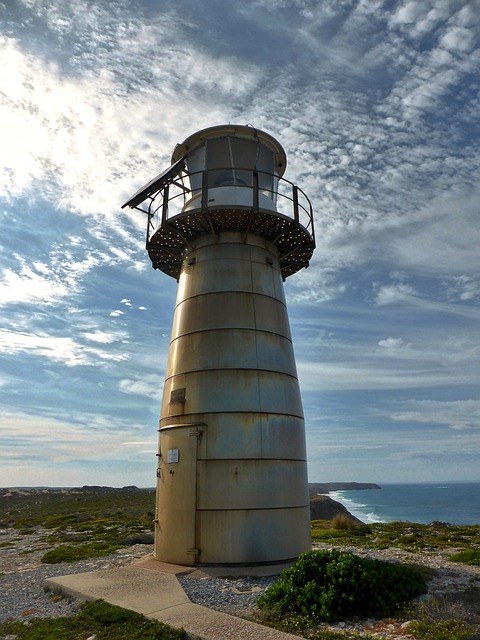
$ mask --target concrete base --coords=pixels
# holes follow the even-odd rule
[[[224,640],[232,638],[276,640],[298,640],[298,636],[285,633],[233,616],[191,603],[177,580],[176,575],[190,575],[194,577],[232,577],[278,575],[286,565],[270,565],[246,567],[207,567],[191,568],[159,562],[150,555],[124,567],[46,579],[44,584],[45,589],[84,601],[102,599],[112,604],[141,613],[149,618],[161,621],[175,628],[184,628],[190,640]]]

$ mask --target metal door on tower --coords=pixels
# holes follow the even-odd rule
[[[161,501],[156,501],[162,508],[157,507],[155,523],[155,557],[165,562],[189,565],[195,564],[198,552],[195,542],[196,512],[196,485],[198,440],[201,434],[201,427],[197,423],[165,426],[160,431],[160,450],[157,474],[157,496],[162,495]]]

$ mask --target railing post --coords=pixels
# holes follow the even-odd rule
[[[202,177],[202,193],[201,208],[204,213],[207,211],[208,203],[208,171],[204,169]]]
[[[163,227],[167,221],[168,213],[168,209],[169,189],[169,185],[165,185],[163,192],[162,213],[162,217],[161,226]]]
[[[298,193],[298,189],[296,185],[292,185],[292,189],[294,212],[294,218],[296,223],[299,224],[299,214]]]
[[[253,210],[258,213],[259,205],[259,176],[257,171],[254,171],[253,174],[252,186],[253,190]]]
[[[148,251],[150,236],[150,232],[151,220],[154,214],[150,213],[150,210],[147,214],[147,218],[146,235],[146,244],[145,246]]]

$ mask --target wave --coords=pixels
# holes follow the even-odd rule
[[[334,500],[340,503],[354,516],[366,524],[381,522],[386,522],[386,520],[379,516],[372,510],[372,506],[353,499],[344,495],[344,492],[340,491],[329,492],[329,496]]]

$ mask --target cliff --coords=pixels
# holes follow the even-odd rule
[[[345,515],[351,520],[361,524],[363,522],[354,516],[347,510],[345,506],[326,495],[310,495],[310,520],[331,520],[338,515]]]

